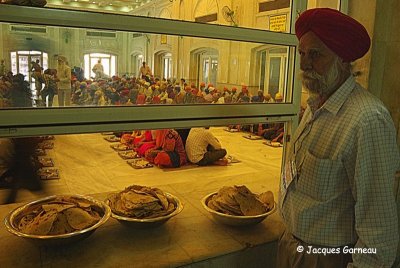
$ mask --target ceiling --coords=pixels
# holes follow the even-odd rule
[[[76,9],[83,10],[83,9],[100,11],[104,12],[129,13],[133,12],[137,9],[146,5],[149,5],[157,0],[47,0],[47,7],[51,7],[72,9]],[[165,1],[171,1],[167,0]]]

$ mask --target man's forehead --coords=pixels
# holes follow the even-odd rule
[[[305,34],[300,38],[299,43],[299,49],[302,50],[310,50],[308,49],[323,50],[328,49],[326,45],[312,32],[310,30],[309,32]]]

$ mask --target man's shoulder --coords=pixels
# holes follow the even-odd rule
[[[389,112],[381,100],[375,96],[367,90],[357,84],[352,93],[349,97],[348,102],[348,107],[360,120],[365,121],[375,118],[380,117],[385,117],[390,116]]]

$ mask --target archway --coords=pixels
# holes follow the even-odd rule
[[[191,51],[191,61],[190,65],[191,69],[191,73],[189,74],[191,82],[199,86],[200,82],[205,82],[206,84],[211,83],[216,87],[217,85],[219,54],[218,49],[203,47],[205,48],[201,48]]]

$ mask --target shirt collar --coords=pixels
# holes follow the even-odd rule
[[[336,115],[354,88],[356,84],[356,82],[354,76],[350,75],[342,85],[332,94],[322,106],[322,107],[317,110],[324,109],[333,114]]]

